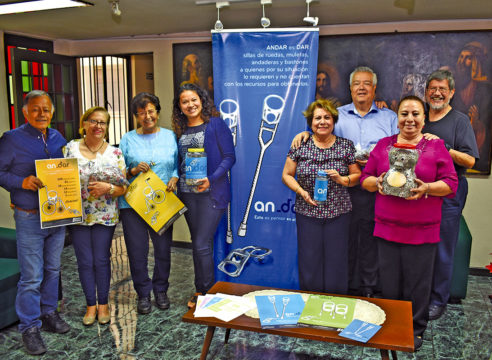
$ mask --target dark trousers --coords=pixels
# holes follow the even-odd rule
[[[120,219],[122,219],[125,242],[127,250],[134,287],[139,297],[149,297],[152,290],[154,294],[160,292],[167,292],[169,285],[169,278],[171,263],[172,226],[167,229],[162,235],[158,235],[133,209],[120,209]],[[154,266],[152,280],[149,278],[148,271],[149,235],[152,241],[154,250]]]
[[[113,235],[115,230],[115,226],[107,226],[99,224],[95,224],[90,226],[76,225],[69,227],[71,232],[73,245],[77,260],[79,276],[88,307],[98,304],[107,304],[110,285],[111,273],[110,251]]]
[[[433,281],[431,297],[431,305],[445,306],[448,301],[450,294],[454,257],[454,252],[458,241],[460,220],[463,208],[464,208],[468,191],[468,184],[465,177],[460,177],[459,182],[458,189],[455,197],[451,199],[445,198],[443,199],[441,224],[440,229],[440,241],[438,247],[435,260]]]
[[[218,209],[214,208],[209,192],[205,193],[180,193],[180,198],[188,209],[185,216],[191,235],[196,291],[202,293],[206,293],[212,287],[215,282],[214,273],[215,269],[213,253],[213,246],[214,236],[218,225],[226,209]]]
[[[298,214],[296,214],[296,220],[298,244],[298,257],[299,279],[301,290],[346,294],[348,289],[348,233],[351,215],[352,214],[348,213],[331,219],[319,219]]]
[[[373,236],[374,228],[374,216],[375,194],[364,190],[358,187],[349,188],[349,192],[353,208],[350,226],[349,241],[349,288],[356,290],[360,289],[364,293],[373,293],[377,287],[378,279],[378,243]]]
[[[428,318],[428,312],[432,280],[432,274],[434,263],[434,259],[437,247],[437,243],[431,244],[411,245],[398,243],[385,240],[379,238],[379,242],[378,251],[379,251],[380,277],[383,298],[411,301],[412,305],[414,336],[422,336],[427,326]]]

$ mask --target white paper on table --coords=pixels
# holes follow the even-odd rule
[[[240,296],[237,296],[225,294],[215,294],[214,299],[210,299],[207,304],[196,312],[195,317],[215,317],[223,321],[227,322],[243,314],[247,311],[257,306],[251,299],[246,299]],[[216,297],[217,301],[214,301]]]
[[[213,303],[220,301],[223,298],[217,296],[213,294],[208,294],[204,295],[199,295],[197,299],[197,303],[194,314],[195,317],[208,317],[212,316],[209,311],[205,310],[207,306]]]

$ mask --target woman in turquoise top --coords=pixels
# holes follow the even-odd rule
[[[170,304],[167,295],[169,284],[170,262],[171,258],[170,253],[172,238],[172,225],[161,235],[157,234],[130,206],[122,196],[119,204],[120,210],[120,218],[123,224],[124,235],[134,287],[138,295],[137,311],[141,314],[147,314],[152,310],[150,294],[153,290],[157,307],[161,309],[168,309]],[[175,191],[178,178],[178,152],[176,138],[172,131],[159,127],[157,123],[161,108],[159,100],[155,95],[147,93],[140,93],[131,100],[131,110],[137,120],[139,127],[125,134],[120,141],[120,148],[123,153],[127,167],[127,174],[131,182],[141,173],[152,169],[167,186],[167,191]],[[153,242],[155,263],[152,280],[148,277],[148,269],[149,235]]]

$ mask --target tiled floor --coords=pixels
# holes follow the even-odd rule
[[[133,289],[122,235],[118,228],[113,244],[112,255],[112,284],[110,298],[112,309],[111,325],[85,327],[80,323],[85,311],[85,302],[78,277],[74,252],[72,246],[65,247],[63,254],[63,285],[64,293],[63,316],[73,328],[66,336],[42,332],[49,351],[41,359],[59,359],[159,359],[186,360],[199,358],[206,328],[197,325],[181,323],[181,317],[187,311],[186,303],[193,290],[193,275],[191,249],[172,248],[172,268],[168,295],[172,303],[170,310],[162,311],[154,307],[150,315],[136,315],[136,295]],[[446,313],[441,319],[431,322],[425,334],[423,348],[417,353],[397,353],[400,359],[492,360],[492,305],[487,297],[492,291],[492,277],[469,276],[467,298],[458,305],[449,305]],[[379,351],[373,349],[347,346],[232,330],[228,345],[222,345],[224,330],[218,328],[211,345],[208,359],[259,359],[319,360],[338,359],[380,359]],[[20,342],[20,336],[15,325],[0,332],[0,359],[29,359]]]

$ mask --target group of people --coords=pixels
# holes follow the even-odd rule
[[[339,107],[334,100],[319,99],[312,103],[304,113],[311,131],[296,135],[286,159],[282,178],[285,184],[296,193],[296,220],[297,226],[299,279],[301,289],[343,294],[350,293],[370,297],[379,291],[384,298],[412,301],[414,340],[415,349],[420,348],[428,320],[438,319],[443,313],[449,300],[454,253],[458,238],[460,218],[468,191],[465,171],[473,166],[479,155],[473,129],[467,116],[452,108],[450,102],[456,89],[452,74],[446,70],[437,70],[428,76],[425,87],[425,101],[414,95],[402,97],[397,108],[397,114],[375,101],[377,77],[373,70],[367,67],[358,67],[349,76],[352,103]],[[384,194],[383,179],[390,166],[388,154],[394,145],[416,148],[418,155],[415,171],[415,186],[407,198]],[[320,203],[312,200],[316,174],[324,170],[330,180],[328,186],[328,201]]]
[[[332,99],[318,98],[304,112],[310,131],[298,134],[289,150],[282,175],[283,182],[296,193],[295,207],[298,242],[299,287],[304,290],[344,294],[353,293],[369,297],[380,291],[384,298],[411,300],[413,304],[415,348],[420,348],[427,322],[442,315],[449,297],[454,251],[458,238],[459,220],[467,195],[466,169],[471,168],[479,157],[473,129],[467,116],[453,109],[449,103],[455,92],[454,79],[449,71],[437,70],[427,78],[424,101],[413,94],[400,99],[396,113],[375,102],[377,77],[369,67],[358,67],[349,76],[352,103],[342,106]],[[29,354],[43,354],[46,350],[39,328],[61,334],[71,329],[57,311],[60,259],[65,237],[65,227],[40,228],[38,192],[44,185],[35,174],[35,160],[65,157],[78,158],[84,223],[69,226],[77,259],[79,275],[88,306],[82,321],[87,327],[97,320],[101,325],[110,322],[108,299],[110,283],[110,247],[116,225],[121,219],[134,287],[138,296],[137,311],[144,315],[152,311],[152,292],[157,308],[168,309],[170,304],[167,294],[171,262],[172,226],[159,236],[124,199],[126,190],[139,174],[152,170],[167,186],[167,191],[176,191],[188,210],[185,215],[191,234],[196,292],[190,302],[191,307],[199,294],[207,292],[214,283],[213,237],[231,197],[228,172],[236,161],[232,135],[225,122],[220,119],[207,93],[195,84],[183,83],[173,100],[172,131],[158,126],[161,109],[159,98],[151,93],[139,93],[131,100],[131,111],[139,126],[123,136],[117,149],[106,142],[110,116],[106,109],[93,106],[80,119],[80,138],[68,143],[58,131],[49,127],[55,108],[48,94],[39,90],[28,93],[24,100],[23,113],[28,123],[3,134],[0,140],[0,185],[10,192],[16,227],[20,277],[16,302],[23,342]],[[388,151],[396,143],[415,147],[419,155],[415,169],[416,185],[407,199],[384,194],[382,183],[389,166]],[[186,180],[186,156],[189,149],[203,148],[207,156],[207,176],[190,185]],[[314,198],[315,177],[323,170],[328,178],[327,200],[319,203]],[[155,264],[152,279],[148,273],[149,236],[153,243]]]
[[[196,291],[188,305],[193,305],[198,294],[207,292],[214,283],[213,236],[230,199],[230,186],[227,173],[236,161],[231,131],[218,116],[206,91],[193,84],[183,84],[179,89],[173,102],[172,117],[173,131],[158,126],[161,105],[158,97],[149,93],[139,93],[131,100],[131,110],[139,126],[123,136],[118,149],[106,143],[110,115],[104,107],[91,107],[81,117],[79,130],[81,138],[67,142],[57,130],[49,127],[54,111],[52,100],[46,92],[36,89],[25,96],[23,110],[27,123],[4,134],[0,140],[0,185],[10,192],[15,221],[20,275],[16,300],[16,307],[23,344],[29,354],[42,354],[47,351],[39,329],[57,333],[67,333],[71,328],[57,312],[61,254],[65,240],[65,226],[41,228],[37,192],[45,186],[35,173],[35,160],[68,157],[78,159],[83,213],[83,222],[69,227],[77,260],[79,275],[87,306],[82,322],[89,327],[97,320],[100,324],[107,324],[111,317],[108,302],[111,275],[110,248],[116,225],[121,219],[134,287],[138,296],[137,311],[143,315],[152,311],[151,292],[159,309],[169,309],[170,303],[167,294],[171,260],[172,226],[159,236],[129,205],[124,197],[127,188],[139,174],[152,170],[167,186],[166,191],[176,191],[188,210],[185,215],[191,233]],[[203,148],[207,156],[207,176],[196,180],[196,186],[186,185],[185,159],[189,148]],[[153,243],[155,264],[151,280],[148,273],[149,236]]]

